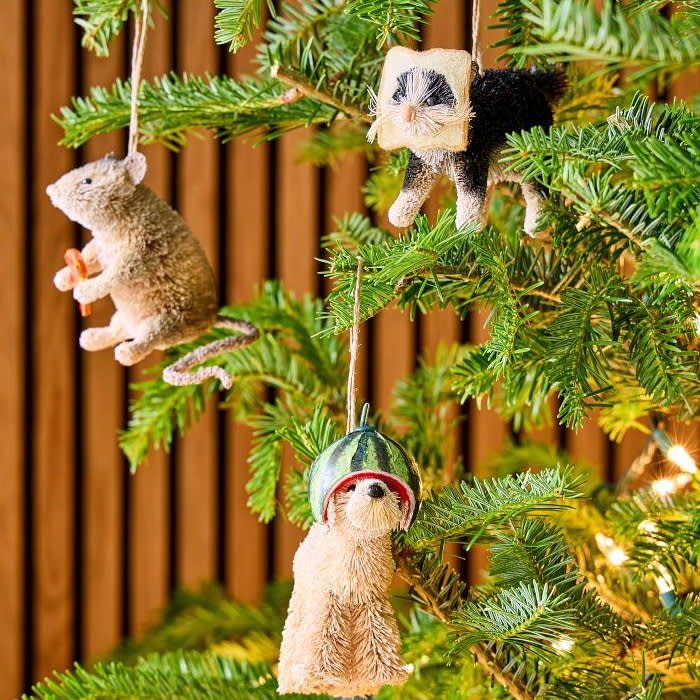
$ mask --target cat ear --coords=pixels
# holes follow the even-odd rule
[[[135,153],[129,155],[124,159],[123,163],[130,180],[135,185],[140,184],[144,178],[147,170],[147,164],[145,155],[136,151]]]

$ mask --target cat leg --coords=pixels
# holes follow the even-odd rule
[[[404,177],[404,182],[399,195],[390,208],[388,212],[389,221],[398,228],[403,228],[411,225],[427,197],[437,177],[437,173],[414,154],[411,153]]]
[[[123,321],[122,315],[117,311],[112,316],[109,326],[105,327],[90,328],[85,330],[80,334],[79,343],[84,350],[91,351],[97,351],[111,347],[125,340],[129,337],[129,333]]]
[[[456,225],[458,229],[467,224],[473,224],[480,227],[484,226],[486,218],[485,213],[485,201],[488,183],[488,176],[489,160],[486,154],[477,153],[473,154],[466,151],[459,154],[455,160],[455,182],[457,193]]]
[[[167,347],[176,344],[182,340],[181,336],[173,326],[172,319],[162,316],[157,316],[144,320],[141,324],[136,335],[134,335],[133,340],[122,343],[115,348],[115,357],[119,363],[125,366],[131,366],[136,364],[147,356],[155,349]]]
[[[537,224],[541,212],[542,198],[542,193],[541,189],[535,181],[530,180],[521,182],[521,188],[526,208],[526,212],[524,222],[524,232],[530,237],[535,238],[538,229]]]

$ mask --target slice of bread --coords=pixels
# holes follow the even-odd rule
[[[390,104],[397,85],[398,75],[412,68],[432,69],[445,77],[457,100],[456,109],[468,114],[472,64],[470,55],[467,51],[447,49],[433,49],[425,51],[416,51],[403,47],[393,47],[388,52],[384,62],[376,106],[377,118],[381,119],[382,111]],[[463,121],[447,125],[431,136],[411,136],[387,118],[381,123],[378,130],[378,144],[384,151],[407,147],[414,151],[433,149],[456,151],[462,150],[467,146],[469,120],[467,115]]]

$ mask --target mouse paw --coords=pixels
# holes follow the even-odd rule
[[[77,279],[73,272],[68,267],[64,267],[57,272],[54,277],[53,280],[55,287],[60,291],[64,292],[73,289],[77,281]]]
[[[115,348],[115,358],[122,366],[131,366],[137,363],[140,359],[135,352],[131,343],[122,343]]]
[[[82,304],[87,304],[96,301],[92,286],[89,282],[83,281],[85,282],[78,282],[73,289],[73,296],[76,301]]]

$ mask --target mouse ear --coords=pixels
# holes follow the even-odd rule
[[[123,162],[126,170],[132,183],[136,185],[140,184],[144,178],[146,173],[147,167],[146,157],[142,153],[136,152],[126,157]]]

